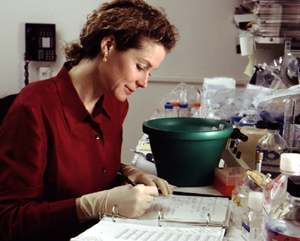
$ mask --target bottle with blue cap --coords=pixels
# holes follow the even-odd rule
[[[238,125],[241,127],[246,127],[244,126],[251,127],[255,127],[257,122],[261,119],[260,118],[258,115],[256,110],[255,109],[251,109],[249,110],[248,110],[247,114],[244,116],[239,120]]]
[[[190,112],[188,103],[186,102],[180,102],[179,105],[179,109],[178,116],[181,117],[188,117],[190,116]]]
[[[173,117],[177,117],[177,110],[176,110],[171,102],[166,102],[164,106],[164,117],[168,118],[169,116],[169,118]]]

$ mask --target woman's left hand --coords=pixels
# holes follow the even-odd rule
[[[149,186],[156,186],[161,193],[161,194],[165,196],[171,194],[173,191],[173,186],[172,186],[165,180],[156,176],[142,171],[132,166],[128,165],[122,165],[122,170],[123,174],[127,176],[130,180],[136,184],[143,184]]]

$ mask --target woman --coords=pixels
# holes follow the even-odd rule
[[[172,192],[166,180],[141,172],[131,166],[121,164],[120,158],[122,139],[122,125],[128,109],[127,97],[139,88],[146,88],[151,71],[158,67],[169,51],[174,47],[177,35],[175,27],[171,25],[164,14],[141,0],[116,0],[105,4],[90,14],[80,36],[79,42],[69,44],[66,49],[67,62],[57,75],[50,79],[32,83],[21,91],[5,119],[0,130],[0,240],[68,240],[96,222],[101,215],[111,214],[113,208],[118,210],[119,214],[126,217],[137,217],[143,214],[160,190],[164,196]],[[138,186],[126,185],[116,186],[119,171]]]

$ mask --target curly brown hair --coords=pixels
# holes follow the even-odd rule
[[[79,41],[68,44],[65,49],[66,59],[75,65],[79,63],[82,58],[94,59],[100,52],[100,43],[103,37],[113,35],[116,42],[116,49],[120,51],[124,51],[130,48],[139,48],[141,40],[144,37],[149,38],[163,45],[168,53],[175,45],[178,37],[178,33],[176,27],[169,22],[163,10],[151,6],[142,0],[114,0],[110,2],[102,4],[99,8],[94,10],[87,18],[87,21],[81,32]]]

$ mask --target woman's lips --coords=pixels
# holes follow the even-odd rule
[[[125,88],[128,95],[129,93],[129,95],[133,93],[135,91],[133,90],[127,86],[125,86]]]

